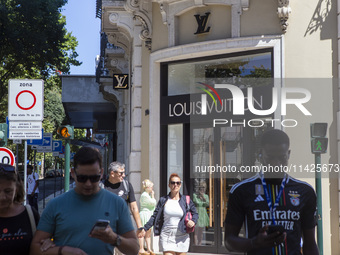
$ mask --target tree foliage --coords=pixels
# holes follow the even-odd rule
[[[68,33],[65,27],[66,23],[65,17],[61,15],[61,8],[68,1],[64,0],[0,0],[0,57],[1,61],[0,68],[0,91],[1,113],[0,120],[3,121],[4,117],[4,112],[7,107],[7,86],[9,79],[40,78],[45,80],[48,77],[57,72],[68,73],[71,65],[80,65],[81,63],[76,59],[78,55],[75,49],[78,43],[75,37]]]
[[[56,132],[57,127],[65,121],[65,115],[61,99],[61,81],[58,76],[59,73],[69,74],[71,65],[79,66],[81,64],[77,59],[78,54],[75,49],[78,43],[75,37],[65,29],[66,21],[65,17],[61,15],[61,9],[67,2],[67,0],[0,0],[0,113],[0,123],[5,122],[5,118],[8,113],[7,109],[8,101],[8,83],[9,79],[44,79],[44,116],[43,127],[45,133],[53,133],[53,138],[58,139]],[[23,144],[15,146],[10,139],[7,147],[18,155],[17,162],[24,162],[24,148]],[[45,169],[51,167],[55,160],[51,153],[46,153],[45,158]],[[28,145],[28,158],[32,163],[34,160],[34,150]],[[43,153],[36,153],[36,161],[42,161]]]

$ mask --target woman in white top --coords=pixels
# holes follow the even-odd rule
[[[164,255],[184,255],[189,251],[190,239],[189,234],[186,232],[188,228],[194,227],[198,219],[198,215],[194,203],[190,200],[188,205],[186,201],[186,196],[180,195],[180,190],[182,182],[180,178],[177,174],[171,174],[169,180],[170,193],[166,196],[161,197],[154,212],[149,221],[145,224],[143,228],[140,228],[137,232],[138,237],[144,236],[146,231],[150,229],[153,225],[155,236],[160,235],[160,248]],[[185,223],[185,215],[190,211],[192,215],[192,219]]]

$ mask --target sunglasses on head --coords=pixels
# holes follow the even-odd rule
[[[87,182],[88,178],[89,179],[91,183],[95,183],[99,181],[101,177],[101,175],[78,175],[76,174],[77,181],[81,183],[83,183]]]
[[[174,181],[169,182],[173,185],[177,184],[178,186],[181,185],[182,182],[180,181],[176,182]]]
[[[15,167],[11,165],[5,164],[0,163],[0,171],[7,172],[11,172],[15,173]]]

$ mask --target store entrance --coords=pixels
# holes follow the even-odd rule
[[[228,199],[230,188],[245,177],[237,173],[218,172],[219,167],[229,167],[229,169],[238,169],[244,162],[244,158],[246,153],[243,148],[243,140],[247,137],[246,133],[242,127],[227,127],[217,128],[197,126],[191,126],[190,130],[191,142],[191,165],[195,178],[190,178],[190,194],[195,204],[199,214],[199,219],[194,232],[191,237],[191,246],[190,251],[195,252],[203,252],[220,254],[231,253],[225,248],[224,241],[224,221],[226,216]]]

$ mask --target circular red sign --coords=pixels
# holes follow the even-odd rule
[[[8,163],[13,166],[15,165],[15,158],[13,152],[9,149],[5,147],[0,147],[0,152],[4,152],[6,155],[7,153],[7,155],[1,158],[0,159],[0,163],[4,163],[7,164],[5,163],[9,164]],[[5,157],[6,157],[11,161],[7,162],[2,162]]]
[[[19,93],[18,94],[16,97],[16,103],[19,108],[23,110],[29,110],[33,108],[35,106],[36,102],[36,98],[34,94],[35,93],[30,92],[32,91],[25,90],[23,91],[22,91]],[[20,105],[19,104],[18,100],[20,95],[24,93],[28,93],[32,95],[34,100],[33,104],[29,107],[25,108]]]

